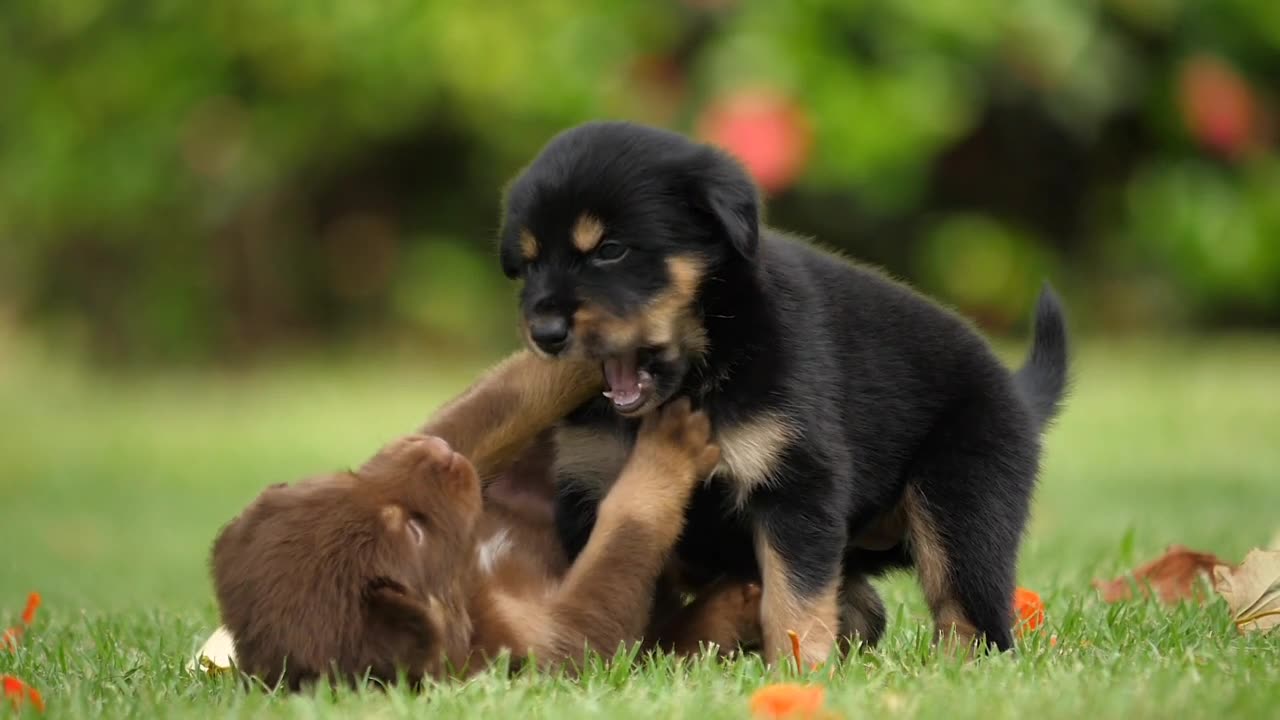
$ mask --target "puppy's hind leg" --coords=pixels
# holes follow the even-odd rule
[[[959,436],[963,433],[947,433],[945,443],[934,443],[918,456],[905,498],[910,552],[942,640],[971,644],[983,639],[1003,652],[1011,648],[1012,603],[1018,550],[1028,511],[1029,498],[1036,471],[1036,455],[1033,446],[1020,452],[1016,434],[1005,435],[1004,441]]]
[[[839,595],[840,633],[838,640],[841,653],[848,653],[858,642],[862,648],[871,648],[877,645],[885,629],[887,621],[885,608],[882,600],[866,575],[857,572],[851,573],[847,572],[842,582]]]

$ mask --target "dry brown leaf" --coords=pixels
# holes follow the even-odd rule
[[[1111,580],[1094,579],[1092,585],[1100,591],[1104,601],[1110,603],[1131,599],[1135,584],[1143,597],[1148,597],[1153,590],[1160,601],[1171,605],[1189,598],[1202,603],[1205,599],[1198,583],[1200,577],[1208,577],[1216,566],[1228,565],[1212,554],[1194,551],[1180,545],[1172,545],[1167,548],[1163,556],[1134,570],[1130,573]]]
[[[1280,625],[1280,550],[1268,550],[1254,549],[1249,552],[1242,563],[1236,568],[1221,566],[1214,569],[1214,589],[1227,601],[1237,628],[1241,631],[1265,632]]]

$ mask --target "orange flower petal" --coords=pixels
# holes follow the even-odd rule
[[[783,683],[765,686],[754,692],[749,701],[751,712],[754,716],[763,720],[787,718],[798,720],[818,717],[825,697],[824,689],[818,686]]]
[[[800,640],[798,634],[793,630],[786,630],[787,634],[790,640],[793,655],[796,664],[797,672],[800,672],[802,668],[802,662]]]
[[[34,621],[36,612],[42,601],[40,594],[36,592],[31,592],[28,597],[26,606],[22,615],[23,625],[31,625]]]
[[[1016,588],[1013,604],[1013,610],[1019,621],[1017,630],[1020,635],[1028,631],[1036,630],[1043,624],[1045,617],[1043,602],[1037,592],[1024,588]]]
[[[34,688],[28,687],[28,696],[32,704],[39,712],[43,713],[45,710],[45,703],[39,691]]]

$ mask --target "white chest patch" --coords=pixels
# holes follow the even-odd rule
[[[501,529],[477,547],[476,552],[476,558],[479,569],[486,575],[492,574],[497,566],[498,562],[510,551],[512,544],[508,529]]]

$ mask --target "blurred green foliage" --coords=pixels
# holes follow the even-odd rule
[[[809,148],[799,180],[771,194],[770,220],[878,263],[951,301],[997,332],[1022,321],[1035,288],[1046,274],[1078,297],[1076,316],[1106,328],[1185,320],[1203,325],[1280,322],[1280,166],[1274,143],[1274,79],[1280,76],[1280,4],[1267,0],[969,0],[820,0],[465,4],[438,0],[320,1],[6,0],[0,17],[0,309],[112,359],[239,354],[283,343],[411,332],[450,344],[489,347],[513,342],[511,293],[491,250],[501,185],[558,129],[595,117],[625,117],[696,133],[709,107],[756,87],[780,93],[801,113]]]

